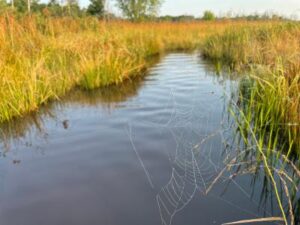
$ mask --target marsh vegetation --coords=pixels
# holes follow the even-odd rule
[[[112,22],[108,23],[91,18],[80,19],[64,18],[36,18],[32,16],[19,19],[12,16],[2,16],[0,20],[1,57],[0,62],[1,67],[0,104],[0,121],[9,120],[16,116],[20,116],[29,111],[37,110],[39,106],[52,99],[58,99],[76,86],[86,89],[92,89],[118,83],[143,71],[147,66],[147,58],[165,51],[184,50],[190,50],[199,47],[204,36],[217,30],[222,30],[226,24],[221,22],[213,24],[198,23],[186,24],[173,24],[169,23],[155,24],[133,24],[126,22]]]
[[[54,2],[48,11],[39,9],[43,14],[30,14],[30,7],[27,14],[16,13],[16,9],[0,12],[0,115],[2,147],[7,153],[12,140],[27,137],[27,131],[35,125],[38,131],[42,130],[43,117],[53,118],[52,105],[57,106],[56,100],[89,107],[101,102],[101,107],[112,111],[122,103],[126,103],[124,108],[128,110],[130,99],[140,95],[138,91],[148,84],[159,84],[147,80],[144,76],[153,65],[152,60],[156,57],[170,52],[196,51],[198,57],[202,56],[215,66],[216,70],[214,76],[219,86],[216,90],[211,77],[204,79],[212,90],[207,89],[207,93],[194,96],[184,91],[195,85],[179,76],[174,78],[166,75],[165,79],[175,82],[150,91],[153,96],[145,98],[163,114],[163,107],[155,105],[153,98],[161,98],[155,92],[167,94],[163,88],[174,85],[183,96],[178,107],[173,90],[169,90],[171,99],[161,99],[166,105],[168,115],[162,116],[162,120],[169,119],[163,128],[157,118],[137,125],[144,127],[155,124],[155,128],[175,130],[172,134],[177,144],[172,175],[169,183],[158,193],[157,198],[163,224],[171,224],[173,217],[184,206],[190,202],[189,198],[176,199],[176,196],[168,196],[174,204],[165,211],[162,207],[165,203],[163,198],[170,185],[179,180],[178,191],[186,192],[186,183],[195,192],[201,190],[206,196],[222,180],[233,182],[240,176],[249,176],[261,187],[264,198],[276,203],[274,214],[257,214],[255,219],[250,218],[238,223],[275,221],[287,224],[299,224],[300,139],[300,22],[273,19],[254,21],[222,19],[218,20],[212,12],[206,11],[202,21],[178,22],[162,22],[153,20],[160,1],[150,1],[153,5],[140,5],[141,9],[128,5],[128,1],[119,1],[119,5],[130,21],[117,19],[110,21],[106,20],[103,2],[94,1],[87,11],[75,11],[76,7],[71,5],[54,10]],[[219,151],[224,151],[224,165],[207,165],[215,168],[212,176],[207,176],[207,181],[199,181],[202,171],[198,167],[196,158],[207,160],[206,154],[210,156],[218,147],[213,143],[222,139]],[[218,132],[209,132],[210,126],[199,129],[192,126],[198,123],[217,121],[224,126],[224,117],[221,121],[218,115],[212,118],[205,118],[214,111],[206,111],[210,102],[195,103],[197,96],[201,100],[210,99],[212,103],[219,103],[217,113],[221,112],[220,105],[226,109],[227,127],[219,133],[219,127],[214,127]],[[175,68],[188,76],[189,70],[179,70],[187,65],[195,72],[200,70],[187,55],[176,58],[176,54],[169,62],[167,69],[176,74]],[[178,126],[184,131],[190,129],[197,133],[188,144],[181,138],[188,134],[177,131]],[[131,127],[128,132],[130,143],[140,159],[135,147]],[[139,110],[133,110],[131,117],[125,109],[125,116],[139,119]],[[115,121],[105,125],[114,132]],[[227,99],[222,103],[211,96],[217,93],[217,97]],[[62,121],[64,129],[69,129],[69,120]],[[191,110],[185,103],[190,101],[189,96],[195,98],[190,102]],[[157,68],[161,75],[167,73],[160,70],[165,64]],[[233,87],[229,93],[227,83],[231,83]],[[230,130],[231,135],[222,136],[225,131]],[[230,71],[226,78],[221,74],[225,71]],[[188,60],[180,65],[177,59]],[[194,115],[196,107],[201,118]],[[151,176],[145,171],[152,187]],[[184,90],[178,85],[182,79]],[[189,80],[196,81],[194,74]],[[223,97],[220,86],[225,89]],[[188,192],[188,197],[193,196],[193,192]],[[118,128],[125,124],[117,123]],[[124,141],[118,132],[117,137]],[[173,108],[168,108],[170,101]],[[151,135],[158,135],[152,130]],[[185,169],[180,168],[183,162]],[[199,93],[193,89],[193,93]]]

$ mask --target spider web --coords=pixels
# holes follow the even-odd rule
[[[254,204],[259,206],[259,203],[255,201],[239,183],[233,180],[234,172],[225,170],[227,174],[223,173],[226,168],[226,162],[231,158],[233,153],[232,148],[227,148],[228,144],[232,146],[232,135],[233,121],[229,119],[228,108],[229,99],[226,97],[231,90],[230,82],[226,82],[222,88],[219,82],[217,87],[218,93],[212,92],[202,93],[199,89],[203,80],[208,78],[204,77],[199,80],[199,86],[194,89],[190,94],[190,102],[186,104],[182,104],[178,99],[177,95],[181,91],[170,88],[169,93],[168,100],[161,112],[168,113],[168,116],[164,116],[152,118],[148,118],[144,121],[138,121],[151,129],[160,130],[167,130],[176,144],[176,148],[169,155],[169,160],[171,167],[171,173],[168,182],[160,188],[156,196],[156,200],[162,225],[171,225],[176,215],[181,211],[194,199],[195,195],[200,194],[207,195],[215,183],[221,179],[224,181],[229,180]],[[134,122],[129,120],[127,131],[134,150],[141,164],[149,182],[150,186],[154,189],[155,185],[148,170],[143,161],[134,143]],[[252,212],[245,209],[218,195],[211,194],[212,196],[238,210],[254,217],[258,216],[257,212]],[[203,98],[203,94],[209,96],[214,94],[213,102],[208,102],[206,98]],[[267,216],[272,214],[265,209],[264,211]]]
[[[216,109],[215,103],[208,104],[198,97],[196,89],[192,95],[192,104],[188,107],[180,105],[176,99],[175,90],[170,90],[169,100],[165,107],[165,111],[169,113],[168,120],[165,117],[152,119],[148,119],[138,123],[143,123],[152,129],[156,129],[158,133],[161,128],[169,131],[176,144],[176,149],[169,157],[171,168],[171,174],[169,180],[160,190],[156,195],[156,199],[161,219],[162,225],[171,225],[176,214],[182,210],[194,199],[195,195],[201,193],[205,195],[207,191],[218,175],[224,168],[221,153],[225,146],[225,142],[226,138],[229,134],[229,128],[225,129],[226,125],[225,118],[219,115],[220,121],[216,121],[211,117],[214,117],[213,113]],[[129,122],[127,131],[134,150],[142,166],[151,187],[154,188],[154,183],[151,178],[151,175],[144,164],[134,143],[134,136],[133,132],[134,122]],[[216,147],[220,150],[215,151]],[[253,212],[246,212],[254,214]]]
[[[175,148],[168,151],[171,170],[167,181],[163,186],[159,186],[155,197],[162,225],[171,225],[174,217],[188,205],[198,194],[207,195],[215,183],[220,180],[225,181],[229,180],[253,203],[259,206],[259,203],[252,199],[245,189],[237,182],[233,179],[235,176],[234,171],[226,171],[227,173],[222,173],[226,168],[226,164],[235,154],[232,147],[232,139],[233,121],[228,120],[228,115],[227,106],[230,100],[226,97],[230,88],[227,83],[223,88],[224,93],[220,92],[216,93],[211,91],[204,93],[200,91],[202,79],[207,81],[207,77],[199,78],[199,85],[189,94],[190,98],[186,104],[179,100],[180,90],[172,89],[168,90],[167,102],[160,110],[162,116],[158,116],[154,118],[147,118],[143,121],[138,121],[139,124],[143,124],[150,129],[154,129],[158,133],[162,130],[168,131],[175,144]],[[135,121],[128,121],[126,130],[133,149],[143,170],[151,188],[156,191],[156,185],[137,147],[134,142],[135,138]],[[254,217],[258,214],[242,208],[219,195],[211,194],[212,197],[224,202],[229,205]],[[203,94],[206,96],[215,96],[212,102],[207,101]],[[271,213],[265,210],[266,215],[271,215]],[[219,83],[217,89],[222,89]],[[0,179],[4,175],[0,173]],[[148,105],[140,104],[143,107]],[[226,147],[230,145],[231,149]]]

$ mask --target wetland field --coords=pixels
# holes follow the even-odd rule
[[[81,17],[64,16],[60,17],[29,15],[18,16],[12,13],[0,14],[0,225],[148,225],[271,224],[300,225],[300,22],[291,20],[269,19],[256,21],[227,19],[208,21],[172,22],[145,21],[136,23],[126,20],[105,20],[89,16]]]

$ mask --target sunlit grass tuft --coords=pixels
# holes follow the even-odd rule
[[[271,134],[275,136],[274,144],[280,142],[282,148],[288,151],[294,148],[299,154],[300,144],[300,81],[300,25],[297,23],[281,23],[277,24],[262,24],[256,27],[250,26],[246,26],[238,29],[232,28],[219,35],[213,35],[206,40],[203,49],[203,54],[212,59],[224,61],[232,67],[241,71],[247,71],[252,82],[248,83],[248,87],[241,89],[241,97],[240,101],[245,105],[244,109],[247,119],[251,119],[255,129],[260,135],[264,136]]]

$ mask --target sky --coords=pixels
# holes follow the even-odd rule
[[[274,12],[278,14],[287,16],[296,15],[300,19],[300,0],[164,0],[160,11],[160,15],[181,15],[185,14],[197,16],[201,16],[205,10],[209,10],[213,11],[216,15],[223,15],[229,11],[240,14],[259,13],[270,12]],[[115,0],[107,0],[109,5],[110,10],[116,13],[118,12],[115,6]],[[89,0],[79,0],[81,5],[84,6],[88,5]]]
[[[160,13],[163,15],[168,14],[174,15],[183,14],[191,14],[197,16],[201,15],[205,9],[212,10],[215,14],[225,13],[229,11],[236,13],[245,13],[245,14],[257,12],[261,13],[263,12],[270,11],[278,13],[287,15],[296,14],[300,16],[300,0],[165,0],[165,2],[162,6]]]

